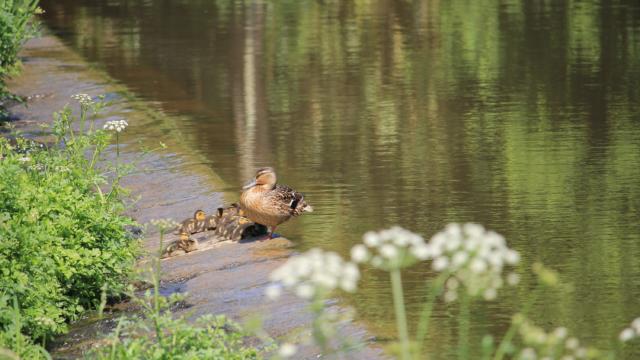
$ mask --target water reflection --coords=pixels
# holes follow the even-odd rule
[[[317,211],[282,227],[281,231],[304,247],[320,246],[346,254],[364,231],[397,223],[430,236],[450,221],[476,221],[506,235],[513,247],[522,252],[526,265],[539,260],[560,271],[573,290],[563,295],[549,294],[539,301],[539,326],[565,325],[596,345],[607,347],[609,338],[640,309],[640,223],[638,212],[640,205],[640,88],[640,6],[634,1],[582,1],[548,2],[514,1],[273,1],[99,1],[43,0],[47,23],[68,42],[143,97],[161,103],[166,112],[188,116],[180,127],[194,149],[210,159],[216,172],[235,187],[251,176],[256,166],[275,165],[281,179],[305,192]],[[352,302],[366,319],[380,319],[369,325],[381,335],[393,328],[385,274],[367,271],[362,292]],[[477,337],[487,329],[498,333],[509,321],[508,316],[527,295],[531,281],[525,275],[519,296],[473,309],[481,325],[472,330]],[[456,326],[443,306],[437,314],[434,352],[445,358],[455,339]],[[412,313],[423,294],[417,289],[429,272],[417,267],[406,274]]]

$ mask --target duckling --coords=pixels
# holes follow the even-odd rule
[[[180,236],[179,240],[176,245],[177,247],[182,249],[183,250],[188,253],[197,249],[197,242],[195,239],[191,238],[189,234],[185,233],[181,233]]]
[[[214,230],[217,228],[224,209],[222,208],[218,208],[216,214],[207,216],[204,221],[205,221],[204,226],[204,230]]]
[[[182,250],[186,253],[193,251],[197,249],[197,242],[195,239],[191,238],[189,234],[185,233],[180,233],[178,240],[168,246],[164,251],[163,257],[167,257],[174,256],[177,250]]]
[[[177,230],[177,234],[183,234],[181,233],[192,234],[200,232],[205,230],[206,217],[206,213],[202,210],[196,210],[193,217],[185,220],[180,224]]]
[[[256,223],[264,225],[270,228],[269,238],[273,238],[273,234],[277,226],[293,217],[298,216],[306,212],[312,212],[313,208],[305,202],[303,194],[296,191],[285,185],[277,184],[277,179],[275,171],[269,167],[259,169],[256,173],[255,178],[244,186],[240,199],[240,203],[245,216]]]
[[[235,203],[228,207],[219,209],[220,215],[215,233],[218,237],[234,241],[239,241],[246,238],[262,236],[267,234],[267,228],[264,226],[253,222],[249,219],[243,216],[243,212],[239,205]]]
[[[229,207],[223,208],[218,208],[217,212],[218,212],[217,226],[215,230],[216,235],[225,238],[229,238],[230,231],[232,231],[237,222],[237,218],[240,216],[241,210],[237,203],[232,203]]]

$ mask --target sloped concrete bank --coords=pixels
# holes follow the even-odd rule
[[[143,225],[153,218],[172,218],[178,220],[190,216],[197,207],[210,212],[219,206],[237,201],[238,193],[222,193],[216,189],[233,188],[223,183],[206,163],[206,159],[199,158],[180,145],[178,121],[165,116],[155,105],[137,99],[99,70],[94,68],[53,36],[45,35],[28,42],[22,52],[24,66],[22,75],[9,84],[12,91],[29,99],[26,107],[18,104],[10,107],[16,129],[28,137],[37,138],[47,137],[41,125],[52,123],[52,113],[61,109],[67,104],[76,106],[69,96],[78,93],[86,93],[92,96],[105,95],[107,100],[112,101],[99,121],[126,118],[130,125],[124,135],[124,162],[141,158],[143,147],[156,148],[159,140],[167,144],[167,149],[142,158],[138,171],[127,179],[124,185],[130,189],[134,198],[140,198],[131,206],[130,215]],[[275,302],[268,301],[263,295],[268,282],[268,275],[296,250],[288,240],[280,238],[269,241],[245,243],[219,243],[211,248],[163,260],[163,293],[188,292],[186,311],[194,317],[206,314],[224,314],[238,321],[257,315],[264,319],[264,326],[268,333],[275,338],[295,334],[299,337],[310,332],[310,318],[305,309],[306,303],[292,296],[286,296]],[[72,325],[71,333],[57,341],[52,350],[55,358],[75,358],[99,339],[101,332],[108,331],[113,325],[113,321],[95,321],[86,319]],[[371,336],[360,324],[350,323],[342,329],[345,336],[361,340],[371,340]],[[366,348],[350,357],[360,359],[384,358],[383,352],[371,343]],[[150,250],[157,247],[158,237],[151,232],[144,241],[144,248]],[[317,358],[316,349],[306,348],[295,358]],[[338,300],[332,310],[341,311]]]

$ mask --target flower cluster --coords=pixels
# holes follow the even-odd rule
[[[469,223],[462,225],[453,223],[448,225],[445,230],[434,235],[428,243],[426,252],[433,259],[432,266],[434,271],[452,274],[446,283],[445,301],[454,301],[457,297],[457,291],[462,285],[470,296],[482,295],[486,300],[494,300],[497,295],[497,290],[501,288],[505,281],[510,285],[515,285],[519,280],[517,273],[510,273],[503,280],[502,273],[505,266],[518,264],[520,255],[515,251],[507,247],[505,239],[500,235],[491,231],[487,231],[480,225]]]
[[[429,250],[423,238],[419,235],[397,226],[378,232],[368,232],[364,234],[363,239],[364,244],[355,245],[351,250],[351,257],[354,262],[359,263],[369,262],[372,266],[386,270],[399,268],[411,265],[419,260],[429,260]]]
[[[171,219],[153,219],[149,221],[151,222],[150,223],[157,228],[162,232],[165,232],[172,229],[176,228],[179,224]]]
[[[72,95],[71,98],[77,101],[83,106],[88,106],[94,103],[93,102],[92,97],[87,94],[74,94],[76,95]]]
[[[344,260],[337,254],[333,252],[325,252],[319,249],[313,249],[305,253],[291,258],[284,264],[270,274],[271,281],[280,283],[283,288],[292,289],[297,296],[306,299],[311,299],[319,293],[325,293],[338,288],[348,292],[354,292],[357,287],[357,282],[360,277],[360,272],[355,264]],[[267,298],[273,299],[278,298],[281,292],[281,287],[275,284],[269,286],[266,291]]]
[[[558,358],[567,359],[593,359],[598,357],[598,351],[594,349],[581,346],[580,341],[574,337],[570,337],[567,329],[563,327],[558,327],[548,333],[541,328],[532,324],[530,321],[521,315],[515,315],[513,321],[518,327],[518,332],[524,346],[515,359],[525,360],[546,359]]]
[[[278,354],[281,358],[286,359],[291,357],[296,354],[297,350],[297,346],[293,344],[289,343],[283,343],[278,350]]]
[[[114,121],[110,121],[106,122],[103,128],[106,130],[120,132],[124,130],[128,125],[127,121],[125,120],[112,120]]]
[[[635,319],[631,322],[630,327],[626,328],[620,333],[619,337],[620,341],[625,342],[630,341],[639,337],[640,337],[640,317]]]

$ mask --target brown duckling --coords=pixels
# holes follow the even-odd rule
[[[185,234],[192,234],[205,231],[206,220],[206,213],[202,210],[196,210],[193,217],[185,220],[181,223],[176,232],[179,234],[187,233]]]
[[[264,225],[270,228],[269,238],[273,238],[273,233],[277,226],[293,217],[298,216],[306,212],[312,212],[313,208],[305,202],[303,194],[296,191],[285,185],[277,184],[277,179],[275,171],[271,167],[266,167],[258,170],[254,179],[252,180],[243,187],[244,190],[240,198],[240,203],[245,216],[256,223]]]
[[[204,230],[215,230],[217,227],[223,211],[223,208],[218,208],[216,212],[216,214],[212,215],[206,216],[204,226]]]
[[[186,252],[190,252],[196,250],[198,245],[196,240],[190,237],[189,234],[183,233],[181,233],[180,236],[179,240],[177,243],[177,247],[180,248]]]
[[[220,214],[215,232],[218,237],[234,241],[239,241],[245,238],[261,236],[267,234],[267,230],[265,226],[253,222],[249,219],[243,216],[243,212],[239,205],[235,203],[226,208],[219,208]]]

